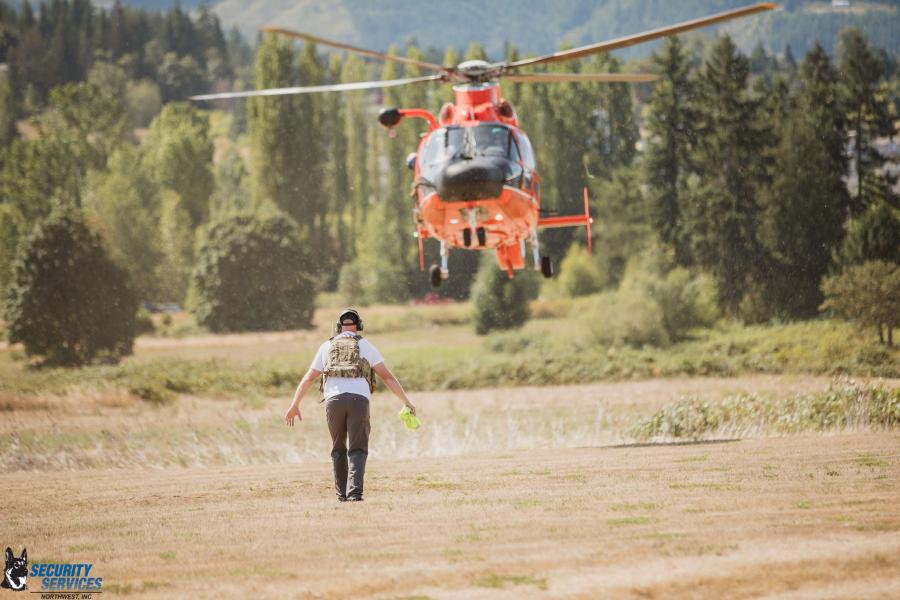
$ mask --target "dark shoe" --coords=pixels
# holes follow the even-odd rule
[[[349,497],[348,496],[347,501],[352,502],[362,502],[364,498],[360,497]]]
[[[345,502],[348,500],[347,498],[342,496],[338,496],[337,498],[339,502]]]

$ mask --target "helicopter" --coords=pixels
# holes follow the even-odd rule
[[[512,279],[515,271],[525,268],[526,244],[531,246],[533,268],[548,278],[553,276],[553,259],[540,253],[538,229],[583,226],[587,229],[588,250],[592,252],[588,191],[584,187],[584,214],[542,217],[539,175],[534,150],[527,135],[519,126],[517,113],[511,103],[502,97],[499,82],[501,78],[514,83],[605,82],[644,82],[656,80],[655,75],[620,73],[521,73],[520,69],[543,64],[568,61],[629,46],[777,8],[777,4],[764,2],[624,37],[521,60],[498,62],[467,60],[456,66],[443,66],[411,58],[382,53],[309,34],[276,27],[263,27],[262,32],[277,34],[374,58],[418,67],[434,74],[401,79],[267,89],[191,96],[196,101],[293,94],[365,90],[435,82],[452,83],[456,102],[444,104],[437,116],[422,108],[383,108],[377,119],[386,128],[396,127],[404,118],[423,119],[428,127],[415,151],[406,160],[413,173],[414,218],[418,243],[420,270],[424,271],[423,239],[434,238],[440,242],[440,264],[430,267],[431,285],[436,288],[449,277],[449,249],[495,250],[498,267]]]

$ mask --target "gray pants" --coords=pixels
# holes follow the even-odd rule
[[[340,498],[361,498],[363,494],[363,483],[368,450],[368,441],[370,430],[369,398],[351,393],[344,393],[328,398],[325,406],[327,421],[333,444],[331,454],[333,465],[336,495]],[[349,452],[347,443],[349,437]]]

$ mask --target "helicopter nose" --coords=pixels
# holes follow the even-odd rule
[[[504,180],[504,174],[502,168],[494,162],[488,159],[478,157],[473,159],[460,161],[451,163],[442,171],[438,175],[435,182],[438,195],[443,201],[466,201],[498,197],[502,192]]]

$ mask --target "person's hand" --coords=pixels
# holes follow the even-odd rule
[[[285,414],[284,419],[287,425],[292,426],[294,425],[294,418],[296,417],[297,419],[302,421],[302,416],[298,406],[291,406]]]
[[[416,415],[416,409],[414,405],[411,402],[407,402],[409,403],[406,403],[406,407],[408,407],[410,411],[413,415]]]

